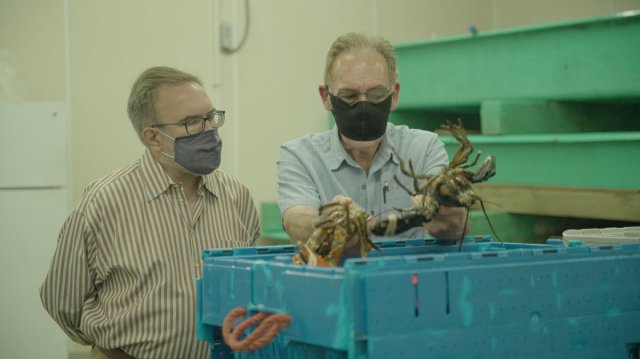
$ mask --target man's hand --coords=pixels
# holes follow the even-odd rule
[[[458,207],[440,206],[439,213],[438,215],[430,221],[425,223],[425,227],[430,235],[434,236],[435,238],[449,240],[458,240],[469,231],[470,226],[468,220],[466,228],[463,228],[467,214],[467,209],[463,207]]]
[[[330,203],[335,203],[343,205],[348,205],[352,203],[352,202],[351,198],[341,195],[335,195]]]
[[[360,240],[359,235],[360,234],[356,233],[345,242],[343,249],[343,257],[360,257]],[[340,195],[337,195],[332,199],[331,203],[337,203],[341,205],[350,205],[352,202],[351,198]],[[370,239],[371,236],[371,215],[367,220],[367,232]]]
[[[322,219],[317,209],[309,206],[297,205],[285,211],[283,216],[285,229],[290,237],[293,244],[297,244],[301,242],[305,243],[311,236],[316,226]],[[346,240],[343,249],[343,255],[347,257],[360,257],[360,239],[357,232],[352,237]],[[351,198],[340,195],[336,195],[331,202],[340,205],[347,206],[352,203]],[[369,217],[367,223],[367,228],[368,236],[371,237],[371,217]]]

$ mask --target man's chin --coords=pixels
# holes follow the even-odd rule
[[[365,147],[373,145],[377,143],[381,140],[384,135],[381,136],[377,138],[370,140],[358,140],[352,139],[341,133],[340,135],[343,142],[351,145],[354,147],[361,146]]]

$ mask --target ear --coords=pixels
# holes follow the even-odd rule
[[[333,110],[332,109],[331,102],[329,98],[329,91],[326,85],[319,85],[318,90],[323,103],[324,108],[329,111]]]
[[[142,136],[143,140],[146,145],[151,151],[153,153],[157,152],[161,152],[162,150],[161,144],[158,137],[160,135],[153,128],[147,127],[142,130]]]
[[[393,111],[397,108],[398,102],[398,97],[400,89],[400,84],[396,82],[396,83],[394,86],[394,91],[392,95],[391,111]]]

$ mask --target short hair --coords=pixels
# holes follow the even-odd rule
[[[133,85],[130,94],[127,107],[128,116],[139,138],[144,142],[142,134],[143,129],[152,125],[157,119],[157,113],[154,107],[158,88],[166,84],[170,84],[177,85],[185,83],[195,83],[203,87],[202,81],[195,76],[170,67],[166,67],[158,66],[147,69],[140,75]]]
[[[325,85],[332,84],[332,68],[336,59],[340,54],[351,51],[369,49],[374,50],[381,54],[385,59],[387,63],[390,84],[394,85],[397,79],[396,58],[396,54],[390,42],[383,37],[378,35],[368,35],[361,33],[351,32],[338,37],[333,43],[327,54],[324,76]]]

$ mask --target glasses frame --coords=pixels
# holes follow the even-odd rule
[[[206,121],[213,125],[213,128],[216,129],[222,127],[225,121],[225,110],[213,110],[207,114],[207,116],[200,118],[202,126],[198,132],[192,133],[189,130],[187,126],[189,121],[185,122],[170,123],[164,124],[152,124],[151,127],[154,128],[161,128],[169,126],[183,126],[185,130],[188,135],[194,135],[202,133],[206,127]],[[218,119],[217,123],[213,124],[212,121],[217,115]]]
[[[394,93],[395,89],[393,86],[391,89],[384,88],[388,91],[382,100],[375,102],[370,101],[368,96],[366,93],[362,94],[358,93],[358,98],[353,102],[346,101],[343,97],[334,94],[331,90],[328,85],[325,85],[328,95],[330,95],[341,100],[342,101],[350,107],[353,107],[356,103],[361,102],[360,98],[361,98],[363,94],[365,96],[365,101],[375,104],[381,103]]]

